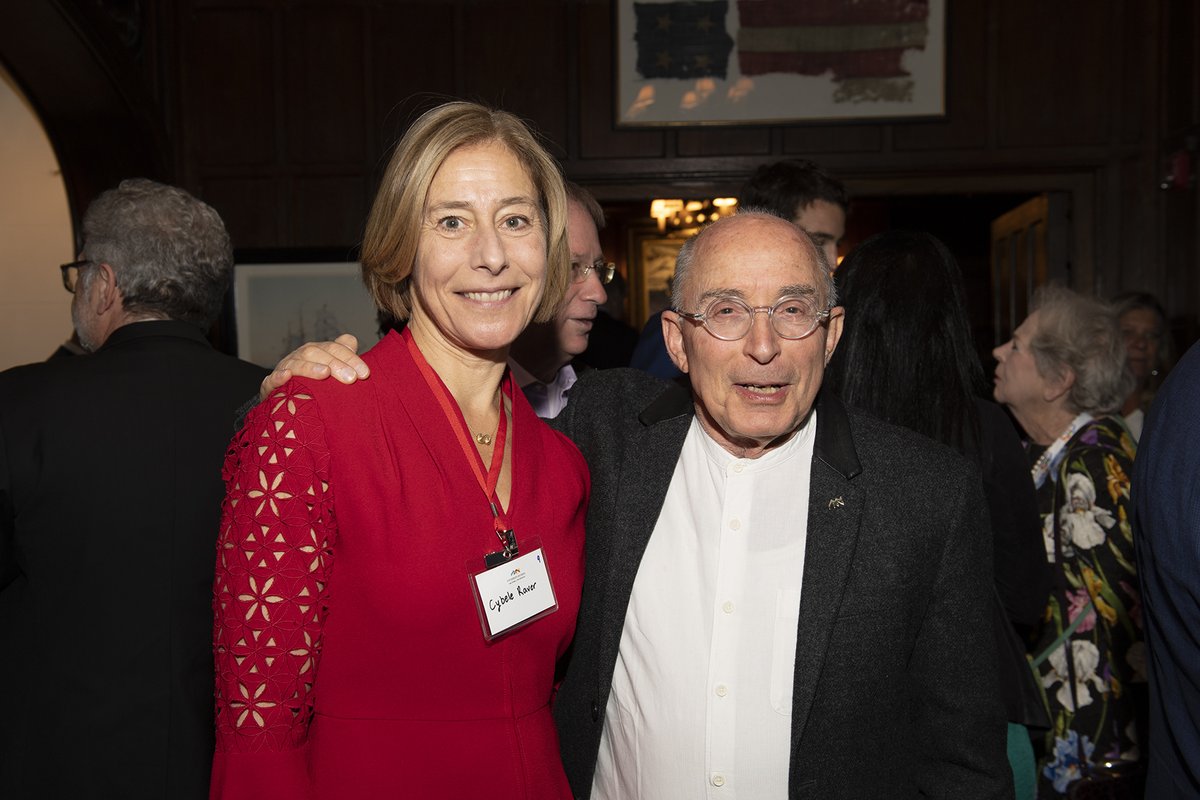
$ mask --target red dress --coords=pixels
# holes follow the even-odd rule
[[[498,546],[490,509],[442,410],[419,374],[402,336],[392,333],[364,356],[373,377],[353,385],[292,380],[256,408],[229,450],[214,594],[217,683],[217,744],[211,792],[212,798],[531,798],[570,798],[550,709],[556,663],[573,637],[583,577],[583,528],[590,485],[584,460],[573,444],[538,420],[519,390],[513,399],[511,523],[521,543],[540,536],[559,606],[557,611],[489,644],[484,640],[467,574]]]

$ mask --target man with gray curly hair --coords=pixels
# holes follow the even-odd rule
[[[223,486],[219,467],[233,431],[235,408],[259,386],[264,370],[213,350],[204,334],[219,312],[232,272],[232,248],[217,212],[180,189],[145,180],[129,180],[96,198],[84,216],[81,260],[61,266],[64,288],[73,293],[72,318],[88,356],[17,367],[0,375],[0,686],[0,797],[108,797],[207,798],[213,743],[211,600],[215,544]]]

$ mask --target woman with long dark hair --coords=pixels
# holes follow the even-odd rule
[[[993,622],[1001,655],[1001,679],[1010,721],[1009,751],[1019,798],[1034,796],[1034,763],[1030,740],[1022,726],[1030,722],[1030,673],[1008,626],[1033,627],[1045,608],[1049,581],[1036,505],[1023,449],[1012,425],[998,405],[984,399],[990,392],[971,335],[961,271],[951,252],[937,238],[922,232],[890,231],[869,239],[853,251],[836,274],[838,294],[847,311],[843,335],[826,373],[827,385],[851,405],[946,444],[979,464],[993,528],[995,584],[999,602]]]

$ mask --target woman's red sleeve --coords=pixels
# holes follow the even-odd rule
[[[318,405],[304,385],[292,380],[253,410],[227,454],[224,469],[226,492],[219,533],[214,591],[214,647],[216,671],[216,745],[210,794],[212,798],[294,799],[308,796],[307,736],[313,710],[313,683],[320,659],[323,625],[328,608],[328,585],[336,532],[329,472],[330,456]]]

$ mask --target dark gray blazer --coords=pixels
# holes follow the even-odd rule
[[[847,410],[834,396],[822,393],[817,405],[817,426],[794,683],[789,795],[794,798],[1011,798],[1011,775],[1005,756],[1005,722],[996,680],[995,645],[990,628],[991,540],[979,476],[965,459],[924,437]],[[573,653],[554,707],[565,769],[577,797],[590,793],[622,627],[638,565],[655,526],[694,412],[689,392],[632,370],[592,373],[574,386],[567,409],[554,423],[577,443],[592,469],[592,496],[587,522],[587,572]]]

